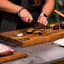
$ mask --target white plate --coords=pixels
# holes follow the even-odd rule
[[[64,46],[64,38],[60,39],[59,39],[53,42],[53,44],[61,46]]]

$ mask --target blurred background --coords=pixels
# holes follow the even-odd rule
[[[64,22],[64,18],[59,15],[55,13],[54,14],[54,10],[53,12],[50,16],[48,20],[49,20],[49,24],[52,23],[56,23],[60,22],[60,24],[63,20]],[[55,0],[55,8],[53,9],[55,9],[63,13],[64,13],[64,0]]]

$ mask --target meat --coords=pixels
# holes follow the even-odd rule
[[[59,25],[55,25],[53,28],[53,30],[59,30]]]
[[[42,31],[38,30],[33,32],[35,33],[34,34],[42,35]]]
[[[52,28],[56,25],[54,24],[49,24],[48,26],[51,28]]]
[[[15,51],[11,48],[3,44],[0,44],[0,56],[5,56],[9,55]]]
[[[26,31],[28,34],[32,34],[33,33],[35,29],[34,28],[30,28]]]

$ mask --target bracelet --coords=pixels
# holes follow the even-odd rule
[[[45,17],[49,17],[45,14],[44,15]]]
[[[40,17],[41,16],[49,17],[44,13],[41,13]]]
[[[20,16],[20,12],[24,9],[26,8],[22,7],[17,13],[18,16]]]

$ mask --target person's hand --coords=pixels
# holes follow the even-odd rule
[[[23,9],[20,13],[20,15],[19,15],[22,20],[27,23],[31,23],[33,20],[31,13],[26,9]]]
[[[38,19],[38,23],[40,23],[46,26],[48,23],[47,17],[43,16],[45,15],[40,15]]]

